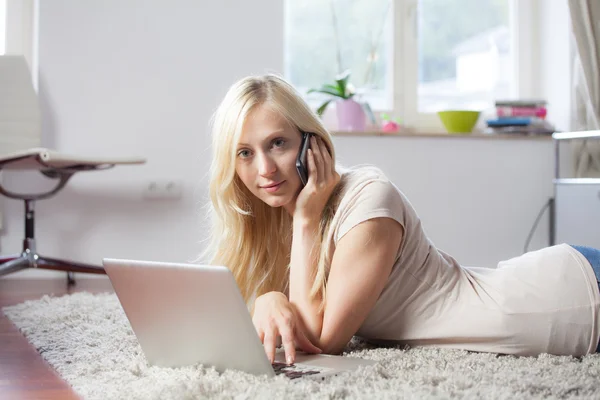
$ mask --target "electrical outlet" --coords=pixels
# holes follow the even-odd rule
[[[183,182],[175,179],[156,179],[147,182],[144,187],[143,194],[143,198],[155,200],[176,200],[181,198],[183,193]]]

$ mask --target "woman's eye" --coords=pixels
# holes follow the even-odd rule
[[[238,156],[241,158],[248,158],[250,155],[250,151],[246,150],[242,150],[238,152]]]
[[[286,141],[282,138],[278,138],[273,141],[273,146],[279,148],[284,146],[285,142]]]

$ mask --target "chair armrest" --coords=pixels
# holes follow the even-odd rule
[[[104,169],[119,165],[129,165],[144,164],[147,160],[141,157],[123,158],[111,158],[89,157],[78,156],[61,153],[45,148],[34,148],[21,151],[0,155],[0,169],[4,168],[9,169],[36,169],[40,170],[49,169],[55,169],[68,170],[74,172],[89,170]]]
[[[47,198],[53,195],[65,186],[67,182],[75,172],[98,170],[111,168],[117,165],[129,165],[142,164],[147,161],[143,158],[103,158],[74,156],[61,153],[44,148],[33,148],[7,154],[0,154],[0,172],[2,169],[19,170],[37,170],[47,177],[58,181],[55,187],[47,192],[36,194],[23,194],[9,191],[0,185],[0,194],[4,195],[10,198],[26,200],[35,200]]]

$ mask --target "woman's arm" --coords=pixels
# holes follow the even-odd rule
[[[326,294],[326,305],[323,313],[318,313],[319,299],[310,300],[309,295],[316,267],[315,255],[307,257],[315,235],[310,233],[314,227],[306,227],[292,245],[292,260],[290,276],[290,300],[296,307],[310,340],[326,353],[339,353],[357,331],[380,296],[391,271],[403,237],[403,228],[398,222],[390,218],[375,218],[357,225],[339,240],[333,255]],[[297,233],[295,225],[294,230],[295,237]]]
[[[377,300],[389,276],[402,239],[403,229],[400,223],[390,218],[375,218],[357,225],[344,235],[338,242],[331,261],[324,310],[320,311],[321,298],[310,298],[310,291],[314,281],[317,268],[318,230],[322,211],[333,190],[340,180],[330,155],[322,140],[312,137],[307,157],[309,173],[309,180],[298,196],[293,217],[293,234],[290,269],[289,300],[295,308],[299,318],[298,324],[312,342],[326,352],[339,352],[358,329]]]
[[[311,341],[319,347],[317,343],[320,336],[323,319],[323,313],[318,311],[322,300],[319,295],[314,298],[310,298],[310,292],[314,281],[317,268],[318,254],[314,249],[318,249],[318,222],[301,219],[294,219],[291,254],[289,296],[289,300],[296,308],[301,320],[301,325],[304,329],[306,334]]]
[[[323,210],[334,189],[340,180],[331,156],[322,140],[312,135],[310,147],[307,153],[308,179],[306,186],[301,190],[296,200],[295,209],[293,213],[293,235],[290,259],[289,300],[296,309],[299,317],[299,325],[313,343],[317,343],[321,330],[323,315],[319,310],[322,298],[310,298],[310,292],[314,281],[318,258],[319,242],[319,224]]]
[[[377,301],[389,277],[401,244],[403,235],[403,228],[398,222],[390,218],[376,218],[358,225],[352,229],[339,241],[334,254],[329,275],[323,324],[318,346],[326,353],[339,353],[358,330]]]

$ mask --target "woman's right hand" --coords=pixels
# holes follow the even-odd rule
[[[254,312],[252,320],[265,349],[266,355],[272,364],[274,361],[278,335],[281,336],[287,363],[290,364],[294,363],[296,354],[296,346],[301,350],[308,353],[321,353],[320,349],[312,344],[303,331],[299,320],[293,306],[284,294],[280,292],[273,291],[260,296],[255,300]]]

